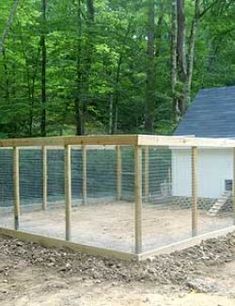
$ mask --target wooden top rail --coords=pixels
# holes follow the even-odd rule
[[[22,147],[43,146],[50,146],[50,147],[54,146],[77,145],[133,145],[137,144],[137,140],[138,136],[136,135],[104,135],[100,136],[61,136],[55,137],[33,138],[11,139],[0,140],[0,147]]]
[[[55,146],[45,145],[35,146],[37,145],[33,146],[19,146],[20,150],[41,150],[43,146],[44,147],[48,150],[64,150],[64,146],[59,146],[53,145]],[[87,149],[92,150],[102,150],[104,151],[115,150],[117,146],[115,145],[89,145]],[[71,148],[73,150],[82,150],[83,146],[81,145],[72,145]],[[0,145],[0,150],[11,150],[14,148],[12,147],[1,147]]]
[[[194,137],[172,136],[161,136],[143,135],[139,135],[138,138],[138,145],[146,146],[150,146],[183,147],[195,147],[216,148],[231,148],[235,147],[235,139],[215,138],[200,138]]]
[[[163,136],[141,135],[104,135],[98,136],[62,136],[56,137],[34,138],[8,139],[0,140],[0,147],[23,147],[44,146],[55,147],[69,145],[89,145],[93,146],[98,145],[100,146],[105,145],[130,145],[151,146],[178,147],[191,147],[220,148],[235,148],[235,139],[213,138],[200,138],[194,137],[172,136]]]

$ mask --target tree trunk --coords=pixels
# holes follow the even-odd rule
[[[147,37],[147,56],[146,79],[146,91],[145,114],[145,122],[144,126],[147,133],[153,133],[154,129],[155,107],[155,93],[156,79],[155,56],[155,0],[148,0],[148,6]]]
[[[33,134],[33,130],[34,114],[35,96],[35,83],[39,66],[40,64],[40,54],[41,50],[39,45],[38,50],[35,65],[32,77],[31,90],[31,101],[30,106],[29,123],[29,135],[32,136]]]
[[[77,60],[77,93],[75,99],[76,125],[76,131],[77,135],[85,135],[85,127],[87,112],[87,106],[89,98],[89,91],[90,87],[89,82],[93,53],[93,28],[95,17],[94,3],[93,0],[86,0],[86,6],[87,10],[86,19],[86,26],[84,52],[83,52],[81,44],[82,30],[82,21],[81,0],[78,0],[78,37]],[[81,60],[81,56],[82,52],[84,55]]]
[[[82,40],[82,29],[81,4],[81,0],[78,0],[77,21],[78,21],[77,28],[78,32],[77,45],[77,51],[76,70],[77,74],[76,79],[76,93],[74,103],[75,101],[75,108],[76,128],[76,134],[81,136],[84,132],[83,114],[82,113],[81,100],[82,80],[82,73],[81,58],[82,48],[81,44]]]
[[[120,75],[122,62],[123,54],[119,54],[119,58],[117,66],[116,78],[115,83],[115,89],[113,103],[113,110],[112,115],[113,113],[112,124],[112,134],[116,134],[117,133],[118,123],[118,113],[119,95],[119,89]]]
[[[94,0],[87,0],[87,19],[88,17],[87,21],[92,24],[93,23],[94,23],[95,10],[94,9]]]
[[[177,5],[176,0],[172,0],[172,11],[171,32],[171,90],[172,100],[173,120],[174,122],[178,122],[179,116],[179,109],[177,97],[176,93],[177,75],[177,26],[178,28],[177,21]]]
[[[47,100],[46,93],[46,66],[47,58],[46,39],[45,29],[46,27],[46,1],[48,0],[42,0],[42,25],[41,44],[41,135],[42,137],[46,136],[46,104]]]
[[[82,134],[85,134],[85,128],[87,113],[87,107],[89,103],[90,95],[90,78],[92,62],[94,48],[93,44],[94,26],[95,17],[94,0],[86,0],[87,13],[86,20],[87,20],[86,25],[86,34],[85,55],[84,61],[83,80],[83,89],[84,93],[82,99]]]
[[[163,27],[164,19],[165,9],[163,3],[164,2],[160,2],[159,8],[160,14],[157,23],[157,28],[155,36],[155,55],[156,59],[158,59],[161,53],[162,38],[163,34]]]
[[[187,77],[185,89],[185,95],[186,105],[188,105],[190,101],[191,91],[192,81],[193,69],[194,61],[195,45],[196,37],[198,26],[200,15],[200,0],[195,0],[195,7],[194,18],[192,22],[190,37],[189,42],[188,56],[187,69]]]
[[[40,58],[41,48],[40,43],[41,45],[41,39],[39,42],[37,53],[34,64],[31,69],[32,69],[32,76],[30,73],[30,62],[28,58],[27,51],[27,49],[23,35],[21,25],[19,21],[17,26],[18,26],[19,30],[22,49],[22,52],[25,60],[26,70],[26,75],[28,91],[29,105],[29,109],[28,130],[28,136],[32,137],[33,135],[33,129],[34,115],[35,95],[35,83],[39,66],[40,62]]]
[[[14,20],[20,0],[15,0],[12,7],[10,14],[8,19],[4,30],[0,41],[0,53],[1,55],[4,48],[5,41],[7,38],[9,34],[9,32]]]
[[[2,51],[3,57],[3,65],[5,77],[4,80],[5,78],[5,87],[4,85],[5,93],[5,99],[7,103],[8,104],[9,104],[10,94],[10,88],[9,88],[10,86],[8,69],[5,50],[3,47]]]
[[[177,30],[177,55],[178,75],[179,81],[181,85],[181,95],[179,98],[179,109],[181,116],[183,115],[186,109],[185,87],[186,82],[187,78],[186,57],[185,46],[185,15],[184,0],[177,0],[177,25],[178,23]]]
[[[122,50],[119,55],[119,60],[118,58],[117,66],[115,82],[114,96],[113,105],[113,109],[112,130],[112,134],[116,134],[118,129],[118,114],[119,104],[120,88],[119,90],[120,85],[121,71],[121,67],[123,63],[124,53]],[[126,45],[127,41],[131,28],[132,23],[131,20],[130,20],[128,24],[123,42],[124,45]]]

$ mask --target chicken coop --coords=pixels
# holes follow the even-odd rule
[[[111,256],[128,259],[134,258],[141,259],[163,252],[167,252],[196,243],[203,239],[216,236],[234,230],[235,218],[234,192],[235,188],[235,139],[217,139],[175,136],[116,135],[114,136],[89,136],[10,139],[0,141],[0,233],[26,240],[38,242],[50,246],[68,247],[96,255]]]

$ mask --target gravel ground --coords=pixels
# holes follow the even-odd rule
[[[230,299],[235,299],[235,233],[220,238],[207,240],[199,245],[167,255],[156,256],[143,262],[128,262],[105,258],[95,257],[73,252],[66,249],[48,249],[34,243],[28,243],[6,237],[0,237],[0,305],[109,305],[136,305],[136,302],[130,303],[126,300],[120,303],[120,295],[128,297],[127,287],[139,293],[143,285],[145,292],[151,288],[157,288],[157,294],[183,294],[191,292],[206,294],[218,294]],[[81,300],[82,292],[87,296],[87,288],[84,292],[84,287],[88,286],[93,294],[93,302],[86,302],[82,304]],[[117,299],[118,303],[114,301],[110,304],[110,295],[115,296],[112,288],[116,286],[123,288],[118,291]],[[43,302],[34,303],[33,299],[37,300],[50,291],[50,298],[46,297],[48,304]],[[99,304],[97,300],[97,290],[100,290],[99,297],[107,295],[106,300]],[[60,292],[59,302],[52,303],[51,298],[55,298],[55,294]],[[219,305],[234,305],[235,300],[230,301]],[[142,304],[152,305],[151,298]],[[74,294],[80,291],[79,298]],[[68,290],[67,295],[63,290]],[[179,305],[177,304],[165,304],[169,305]],[[16,302],[20,300],[22,303]]]
[[[71,241],[82,244],[98,247],[122,251],[131,252],[134,250],[134,203],[122,202],[111,202],[105,204],[101,202],[100,204],[74,207],[71,214]],[[144,206],[142,213],[142,247],[144,252],[148,251],[180,241],[191,237],[191,210],[178,208],[172,209],[170,203],[167,203],[165,207],[161,209],[154,206]],[[20,230],[39,235],[64,239],[64,208],[56,208],[43,211],[29,211],[22,213],[20,220]],[[226,228],[233,225],[232,214],[225,214],[212,218],[208,216],[205,210],[199,210],[198,227],[198,235]],[[14,229],[12,213],[7,215],[1,215],[0,222],[2,227],[10,228]]]
[[[20,261],[24,260],[24,264],[35,265],[43,267],[52,268],[56,271],[61,273],[81,275],[82,279],[92,279],[100,281],[126,281],[124,282],[149,280],[165,284],[172,283],[188,287],[188,279],[191,275],[209,265],[220,265],[234,260],[235,252],[235,233],[220,238],[216,239],[210,239],[197,246],[192,247],[182,251],[178,251],[168,255],[157,256],[140,263],[134,262],[128,262],[112,259],[95,257],[73,252],[65,249],[59,250],[46,248],[34,243],[29,243],[5,237],[0,237],[0,248],[1,256],[5,255]],[[8,272],[15,267],[1,267],[0,273]]]

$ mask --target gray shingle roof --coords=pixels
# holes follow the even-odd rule
[[[174,134],[175,135],[194,135],[198,137],[210,137],[214,138],[218,137],[227,138],[235,137],[235,86],[228,87],[205,89],[201,90],[198,94],[181,121]]]

